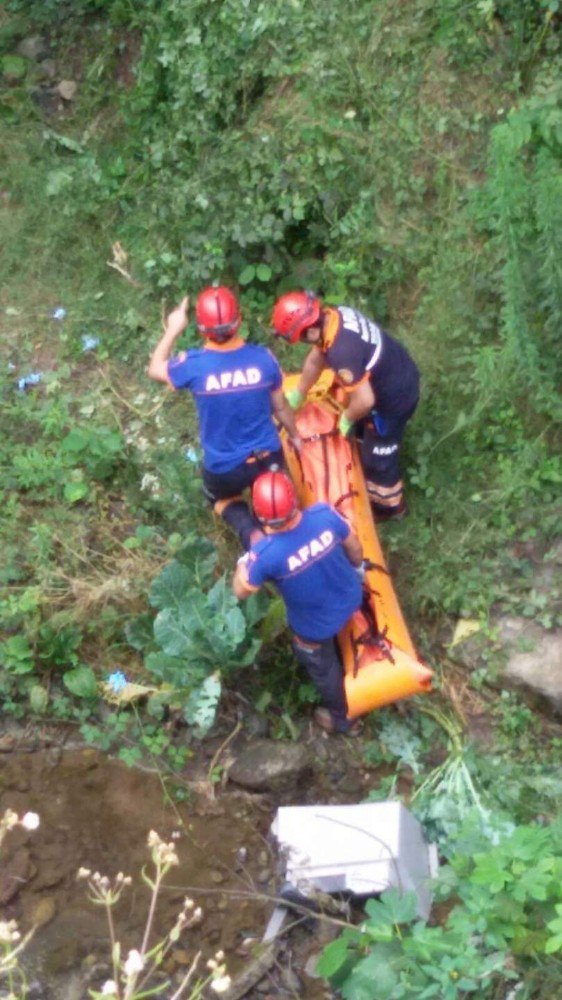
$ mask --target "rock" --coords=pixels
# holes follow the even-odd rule
[[[15,737],[10,733],[5,733],[0,736],[0,753],[10,753],[14,748],[17,742]]]
[[[57,70],[56,63],[53,59],[43,59],[38,66],[38,71],[41,79],[53,80],[56,75]]]
[[[46,40],[41,36],[37,35],[33,35],[22,40],[18,45],[16,50],[19,55],[25,58],[33,61],[37,60],[48,51],[48,46]]]
[[[56,89],[58,93],[64,100],[69,102],[73,100],[76,94],[78,86],[75,81],[67,80],[62,80],[58,85]]]
[[[266,738],[269,731],[269,722],[265,715],[263,715],[256,713],[250,713],[244,720],[244,727],[249,736],[253,738]]]
[[[64,871],[62,870],[59,862],[55,862],[47,863],[43,862],[39,870],[37,877],[34,881],[33,886],[33,890],[37,892],[57,886],[63,881],[64,875]]]
[[[44,1000],[45,994],[45,990],[43,984],[38,980],[33,980],[27,984],[27,1000]]]
[[[15,897],[27,881],[31,870],[31,864],[29,851],[24,847],[20,847],[14,854],[3,863],[0,875],[0,905],[4,905]]]
[[[294,971],[290,968],[284,968],[281,972],[281,978],[283,986],[295,997],[303,997],[303,985],[300,979]]]
[[[310,955],[306,962],[304,969],[305,974],[309,977],[315,979],[321,978],[316,970],[318,962],[321,956],[321,953],[316,953],[311,955]]]
[[[506,650],[508,659],[502,674],[504,678],[538,695],[546,700],[555,713],[562,716],[562,629],[548,631],[526,618],[507,617],[499,619],[498,626],[500,639]]]
[[[174,962],[176,966],[188,966],[192,963],[193,959],[193,955],[184,949],[176,949],[171,952],[171,957]]]
[[[276,741],[258,740],[235,759],[228,772],[228,779],[255,792],[279,788],[297,780],[311,767],[311,761],[307,748],[300,744]]]

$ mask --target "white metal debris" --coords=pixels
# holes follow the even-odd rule
[[[361,896],[376,895],[393,886],[404,892],[413,891],[417,895],[419,917],[428,918],[431,906],[430,881],[437,871],[437,856],[435,846],[426,843],[419,823],[400,802],[374,802],[365,804],[299,806],[283,807],[278,810],[271,829],[285,857],[287,883],[305,897],[309,897],[319,890],[326,893],[347,892]]]

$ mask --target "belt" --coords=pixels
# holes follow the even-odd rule
[[[321,643],[314,641],[307,640],[303,639],[293,632],[292,636],[295,643],[298,647],[302,648],[307,651],[317,650],[320,647]]]
[[[259,450],[253,452],[245,461],[246,464],[249,464],[264,460],[265,459],[272,454],[272,450]]]

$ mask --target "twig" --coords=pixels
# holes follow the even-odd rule
[[[212,759],[208,770],[207,779],[210,783],[213,770],[216,766],[219,759],[222,753],[240,730],[242,726],[241,721],[238,721],[236,725],[232,731],[219,747]]]
[[[140,288],[142,287],[141,283],[132,278],[132,276],[123,268],[115,262],[106,261],[107,266],[111,267],[120,273],[129,283],[135,287]]]

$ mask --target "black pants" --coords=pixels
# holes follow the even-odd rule
[[[399,451],[407,422],[413,414],[417,406],[417,399],[409,409],[399,415],[386,415],[375,410],[363,421],[363,435],[360,447],[361,459],[366,478],[381,486],[390,487],[400,481]]]
[[[283,450],[279,450],[269,452],[257,452],[231,470],[223,473],[213,473],[203,467],[203,489],[206,497],[215,508],[220,508],[220,515],[239,536],[244,548],[249,549],[251,532],[260,525],[240,495],[243,491],[251,486],[258,476],[267,471],[274,465],[281,469],[285,468]],[[221,501],[231,501],[227,504],[222,506]]]
[[[335,732],[347,732],[351,726],[351,722],[347,718],[347,710],[342,667],[335,639],[330,638],[320,642],[309,642],[293,636],[293,647],[297,661],[303,666],[322,697],[323,704],[330,710],[334,723]]]

